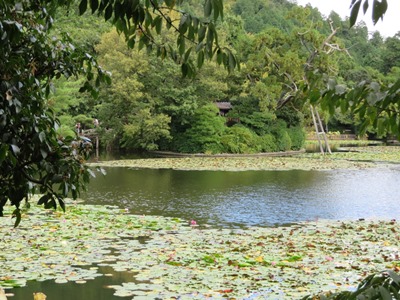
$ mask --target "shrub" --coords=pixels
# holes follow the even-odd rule
[[[261,141],[259,136],[257,136],[254,132],[247,128],[243,126],[239,125],[235,125],[235,126],[228,128],[225,133],[221,138],[221,143],[223,147],[224,152],[231,153],[256,153],[262,151]]]
[[[279,129],[277,132],[276,136],[276,140],[277,150],[280,151],[287,151],[291,149],[292,148],[292,144],[291,139],[287,130],[283,129]]]
[[[176,148],[179,152],[192,153],[217,153],[221,152],[223,148],[220,143],[221,136],[225,130],[225,118],[221,117],[219,114],[218,108],[213,104],[209,104],[199,108],[195,112],[192,118],[191,127],[187,129],[184,133],[179,136],[174,136],[175,141],[174,142]]]
[[[276,139],[274,135],[270,134],[266,134],[260,137],[261,152],[276,152],[278,148],[277,149]]]
[[[304,129],[300,127],[292,127],[288,129],[288,133],[290,137],[292,145],[291,144],[291,149],[294,150],[301,150],[304,144],[306,135]]]
[[[275,137],[276,139],[277,151],[286,151],[291,149],[292,145],[292,144],[288,131],[287,123],[283,120],[279,118],[271,128],[271,132]]]
[[[81,123],[81,127],[82,129],[86,129],[93,128],[93,118],[91,117],[86,116],[86,115],[81,114],[74,117],[75,123]]]

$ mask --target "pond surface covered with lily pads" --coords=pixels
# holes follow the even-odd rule
[[[336,220],[366,218],[397,218],[400,214],[399,196],[400,192],[400,168],[395,165],[391,167],[356,170],[306,171],[301,170],[281,171],[244,171],[240,172],[218,171],[188,171],[165,169],[136,169],[120,167],[106,168],[107,176],[99,175],[93,179],[85,196],[87,203],[117,205],[133,214],[177,217],[187,220],[194,220],[200,224],[208,224],[214,227],[224,227],[273,226],[319,219],[331,219]]]
[[[43,291],[50,300],[83,299],[87,300],[136,299],[299,299],[303,296],[329,290],[353,289],[364,276],[389,268],[400,270],[400,225],[396,220],[400,214],[398,181],[400,169],[396,164],[375,168],[366,167],[357,161],[356,168],[324,171],[310,170],[296,170],[200,171],[127,167],[106,167],[107,176],[98,175],[90,184],[88,192],[83,197],[86,205],[69,202],[66,213],[45,211],[34,206],[24,213],[21,225],[16,229],[12,229],[13,219],[0,217],[0,245],[8,245],[0,254],[0,286],[9,287],[19,285],[23,287],[5,291],[14,294],[9,300],[32,299],[32,292]],[[275,160],[279,167],[287,161]],[[190,220],[195,220],[196,226],[190,226]]]

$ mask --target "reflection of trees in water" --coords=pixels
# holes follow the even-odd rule
[[[273,184],[289,190],[298,188],[299,186],[306,187],[313,185],[324,177],[324,172],[295,170],[291,171],[246,171],[234,172],[212,171],[187,171],[165,170],[134,170],[126,168],[106,168],[107,172],[107,176],[99,176],[90,183],[89,192],[101,191],[102,192],[111,191],[122,194],[135,192],[147,194],[151,197],[158,194],[172,194],[176,195],[189,194],[194,196],[211,191],[217,191],[221,192],[242,187],[266,185]]]
[[[90,183],[87,199],[89,203],[118,205],[124,208],[129,208],[130,213],[177,217],[187,220],[194,219],[200,223],[206,223],[218,226],[256,225],[274,223],[286,223],[326,218],[334,219],[353,218],[381,215],[392,217],[398,206],[395,200],[400,192],[400,188],[397,184],[398,172],[388,169],[358,170],[314,171],[293,170],[289,171],[246,171],[236,172],[206,171],[136,170],[125,168],[107,168],[108,176],[99,176]]]
[[[101,204],[112,204],[124,207],[129,207],[131,213],[140,214],[149,214],[178,217],[189,220],[193,218],[215,225],[239,222],[246,222],[246,216],[238,216],[247,209],[246,206],[257,207],[263,211],[256,213],[267,214],[268,208],[259,206],[260,198],[266,193],[280,201],[281,197],[275,194],[279,193],[310,189],[321,181],[320,173],[311,171],[244,171],[238,172],[204,171],[149,170],[136,170],[125,168],[107,168],[107,177],[99,176],[91,182],[87,197],[90,203]],[[232,209],[236,211],[236,217],[232,217],[230,220],[221,215],[230,215]]]

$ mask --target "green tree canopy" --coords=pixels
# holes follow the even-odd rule
[[[88,91],[94,96],[98,95],[98,85],[110,80],[93,57],[73,45],[73,41],[65,34],[57,32],[53,34],[51,30],[57,11],[60,7],[76,8],[76,0],[32,0],[23,1],[11,0],[0,2],[0,129],[1,134],[0,155],[0,215],[8,199],[16,208],[15,213],[18,223],[20,219],[20,202],[36,189],[45,195],[38,202],[48,207],[64,206],[63,198],[69,195],[76,196],[89,178],[89,170],[84,166],[83,148],[71,137],[58,136],[57,131],[58,122],[48,104],[53,80],[62,77],[81,76],[85,78],[81,91]],[[217,33],[213,21],[223,15],[222,0],[206,0],[204,8],[204,17],[200,18],[192,16],[176,8],[182,1],[152,1],[90,0],[80,0],[78,6],[79,13],[83,14],[89,9],[103,17],[105,21],[110,20],[117,29],[124,34],[128,46],[154,50],[159,57],[163,58],[168,56],[181,65],[182,75],[191,76],[195,73],[196,65],[200,67],[206,59],[217,57],[217,63],[222,64],[229,70],[233,70],[237,65],[236,59],[228,48],[219,46]],[[174,32],[175,41],[163,41],[157,38],[163,28]],[[192,61],[191,52],[196,53],[197,65]]]

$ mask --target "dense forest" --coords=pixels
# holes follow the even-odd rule
[[[385,38],[378,32],[369,32],[365,24],[360,23],[350,29],[348,20],[343,20],[334,12],[325,17],[315,8],[298,6],[295,2],[284,0],[225,0],[224,5],[224,19],[216,24],[219,35],[218,45],[229,48],[240,62],[240,69],[230,73],[214,61],[205,60],[195,77],[183,77],[180,65],[140,46],[133,50],[127,48],[125,38],[110,25],[88,12],[83,19],[76,10],[60,11],[53,30],[55,34],[69,34],[75,42],[98,59],[104,69],[110,72],[112,81],[107,85],[102,85],[95,100],[88,94],[78,92],[82,82],[78,77],[54,81],[54,90],[49,103],[56,112],[61,122],[60,134],[74,134],[75,124],[80,123],[83,129],[94,129],[100,134],[102,146],[115,149],[150,150],[165,150],[192,153],[250,153],[295,150],[302,148],[306,132],[312,130],[312,123],[309,111],[309,100],[313,96],[303,88],[310,81],[314,84],[325,84],[323,80],[318,81],[311,77],[334,77],[338,88],[372,80],[387,85],[396,81],[400,72],[400,35]],[[359,131],[362,120],[342,110],[330,111],[324,109],[322,114],[327,130],[338,132],[349,131],[374,137],[385,137],[385,131],[378,132],[368,127],[366,133]],[[199,0],[186,1],[182,10],[200,16],[203,8]],[[169,31],[161,31],[157,38],[160,42],[171,39]],[[99,120],[99,126],[95,126],[93,119]]]

